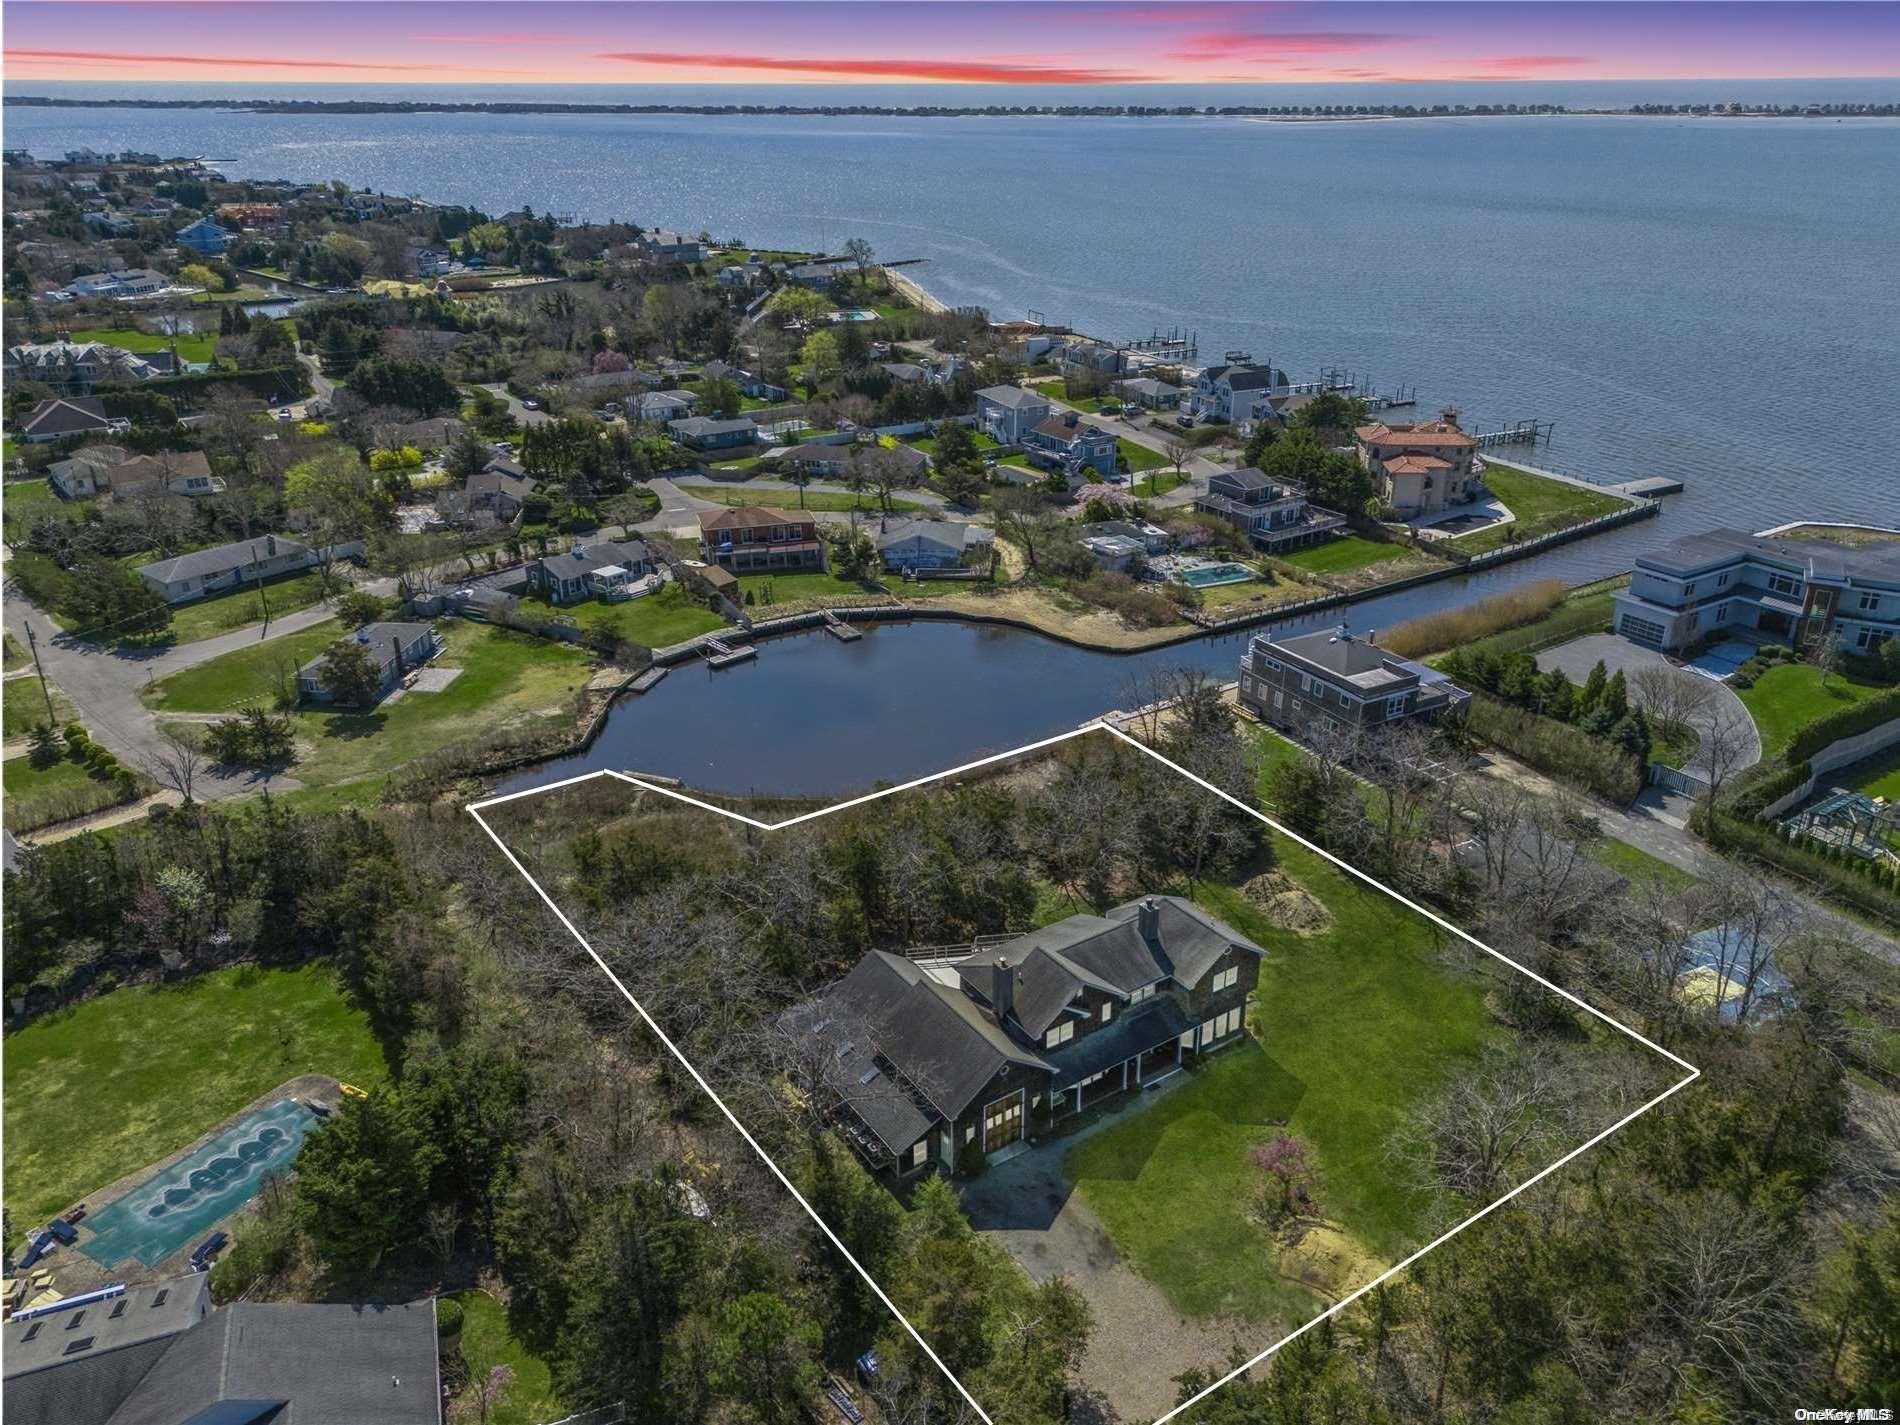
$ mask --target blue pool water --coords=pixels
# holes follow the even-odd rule
[[[244,1205],[258,1190],[266,1173],[287,1169],[319,1120],[306,1108],[286,1098],[250,1114],[175,1165],[151,1177],[86,1221],[91,1233],[79,1249],[108,1269],[132,1258],[150,1267],[208,1232],[212,1225]]]
[[[1189,569],[1179,576],[1182,581],[1194,587],[1199,588],[1221,585],[1253,579],[1257,576],[1254,571],[1236,563],[1228,563]]]

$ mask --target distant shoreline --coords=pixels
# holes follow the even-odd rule
[[[444,114],[557,115],[688,115],[714,117],[772,117],[1033,118],[1240,118],[1271,122],[1350,122],[1379,119],[1513,117],[1800,118],[1900,118],[1900,103],[1840,103],[1805,105],[1754,105],[1740,109],[1708,104],[1662,104],[1577,108],[1549,103],[1464,105],[1088,105],[964,105],[622,104],[543,101],[416,101],[289,99],[147,99],[7,95],[2,102],[9,107],[90,109],[209,110],[280,115]]]

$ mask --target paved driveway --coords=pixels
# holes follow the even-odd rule
[[[1179,1315],[1159,1290],[1122,1262],[1105,1227],[1062,1172],[1063,1157],[1091,1130],[1036,1147],[982,1175],[962,1189],[963,1204],[973,1226],[995,1239],[1038,1282],[1063,1276],[1088,1300],[1096,1320],[1079,1376],[1086,1387],[1101,1392],[1126,1422],[1154,1420],[1176,1402],[1175,1376],[1192,1367],[1222,1367],[1236,1342],[1254,1353],[1275,1338],[1279,1330],[1270,1323],[1250,1324],[1218,1320],[1191,1321]],[[1090,1127],[1122,1120],[1117,1113]],[[1136,1112],[1149,1100],[1129,1105]]]
[[[1612,675],[1621,670],[1631,680],[1640,670],[1657,666],[1675,669],[1676,665],[1659,652],[1642,647],[1613,634],[1591,634],[1536,654],[1539,670],[1562,669],[1574,684],[1581,685],[1599,660],[1605,664],[1606,672]],[[1731,774],[1759,762],[1762,751],[1756,726],[1740,698],[1723,683],[1705,678],[1711,700],[1689,720],[1699,728],[1707,728],[1718,716],[1742,729],[1750,742]],[[1688,762],[1684,770],[1707,779],[1699,757]],[[1633,685],[1629,691],[1632,702],[1641,702]]]

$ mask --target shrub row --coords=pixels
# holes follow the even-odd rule
[[[1644,784],[1644,765],[1639,758],[1573,726],[1503,702],[1477,691],[1473,693],[1467,715],[1467,729],[1481,740],[1495,744],[1539,770],[1622,805],[1638,797]]]
[[[1476,602],[1398,624],[1386,632],[1381,642],[1399,656],[1415,658],[1457,647],[1502,630],[1524,626],[1545,618],[1564,601],[1565,589],[1560,579],[1549,578],[1481,599]]]
[[[1789,762],[1804,761],[1832,743],[1873,729],[1900,717],[1900,688],[1894,688],[1872,696],[1808,723],[1795,734],[1785,755]]]
[[[1827,847],[1768,824],[1717,811],[1717,829],[1727,849],[1740,848],[1755,858],[1819,885],[1829,898],[1894,925],[1900,925],[1900,877],[1890,867]]]
[[[1811,763],[1804,761],[1775,768],[1760,763],[1758,775],[1746,776],[1736,782],[1729,809],[1734,815],[1752,820],[1762,816],[1770,804],[1805,784],[1811,773]]]

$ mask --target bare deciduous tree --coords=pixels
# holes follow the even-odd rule
[[[1542,1048],[1515,1045],[1487,1050],[1476,1069],[1456,1077],[1446,1090],[1419,1108],[1395,1136],[1394,1151],[1404,1161],[1427,1174],[1432,1181],[1479,1203],[1489,1203],[1508,1187],[1520,1165],[1540,1159],[1543,1148],[1564,1137],[1573,1115],[1574,1095],[1555,1059]]]
[[[205,762],[202,734],[194,726],[170,725],[161,728],[156,745],[150,749],[143,760],[150,775],[179,794],[183,803],[188,806],[193,804],[195,780]]]

